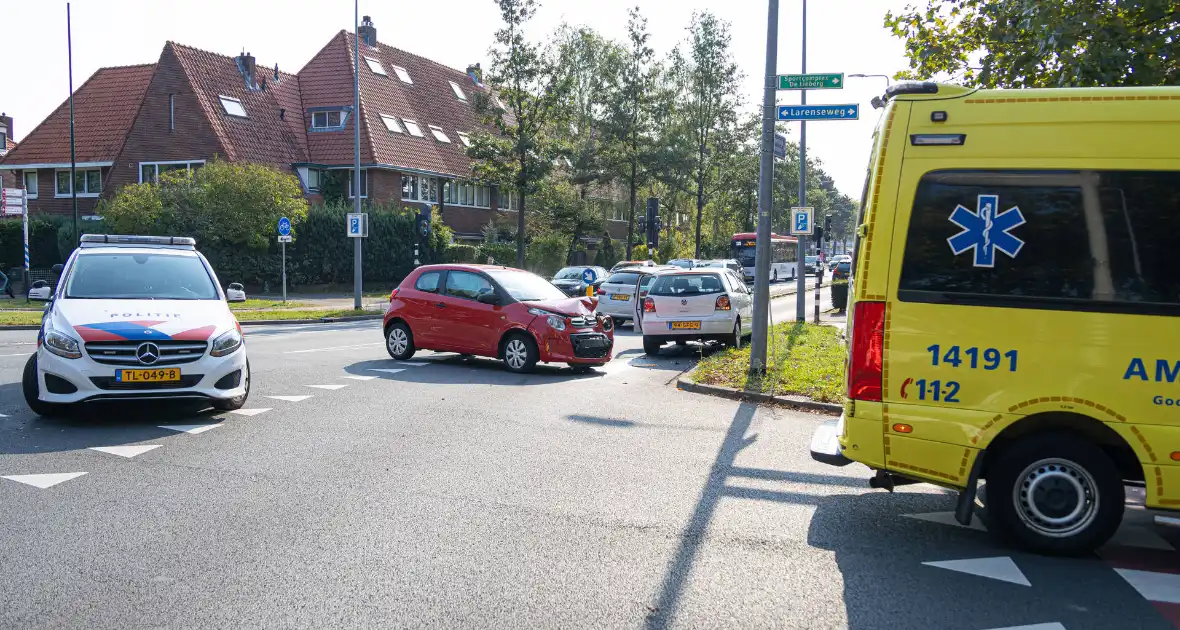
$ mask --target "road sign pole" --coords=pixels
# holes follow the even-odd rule
[[[284,304],[287,302],[287,285],[286,262],[285,248],[286,244],[285,241],[281,243],[282,259],[282,300]]]
[[[755,272],[753,320],[749,373],[753,375],[760,375],[766,372],[769,318],[769,290],[771,219],[773,196],[773,184],[776,86],[777,72],[779,5],[778,0],[769,0],[764,85],[764,91],[758,201],[759,209],[756,233]]]
[[[359,32],[359,0],[354,0],[354,98],[353,111],[351,117],[354,128],[354,173],[353,182],[354,212],[359,214],[361,210],[362,184],[362,174],[360,164],[360,148],[359,71],[359,51],[360,47]],[[360,310],[362,306],[362,249],[361,238],[354,238],[354,310]]]
[[[28,231],[28,203],[27,189],[22,199],[22,211],[23,247],[24,259],[23,274],[24,288],[27,296],[29,285],[30,255]]]
[[[801,322],[806,320],[806,295],[805,274],[806,268],[805,261],[808,237],[800,235],[798,239],[797,281],[796,320]],[[799,207],[806,207],[806,176],[807,172],[806,149],[806,121],[800,121],[800,160]],[[802,0],[802,73],[806,75],[807,31],[807,5],[806,0]],[[800,90],[801,98],[801,104],[806,105],[807,89]]]

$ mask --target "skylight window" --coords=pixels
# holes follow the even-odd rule
[[[386,76],[388,76],[379,60],[371,57],[364,57],[365,60],[371,71],[375,74]]]
[[[381,114],[381,118],[388,130],[391,132],[400,134],[404,132],[401,126],[396,118],[388,115]]]
[[[507,110],[507,108],[502,101],[498,96],[493,96],[493,100],[496,106],[501,110]]]
[[[458,100],[466,102],[467,98],[460,85],[453,81],[449,82]]]
[[[243,117],[247,117],[247,114],[240,100],[229,96],[219,95],[220,101],[226,113],[232,116]]]
[[[462,132],[457,132],[458,137],[465,146],[470,147],[472,146],[472,143],[469,134]]]
[[[420,127],[415,121],[403,118],[402,122],[405,128],[412,136],[419,137],[425,137]]]
[[[396,65],[392,67],[394,68],[395,73],[402,82],[409,84],[414,84],[408,72],[405,68]]]
[[[431,132],[438,141],[445,143],[449,143],[451,142],[449,138],[439,126],[430,125],[429,128]]]

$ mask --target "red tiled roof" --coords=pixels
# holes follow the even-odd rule
[[[136,114],[155,68],[155,63],[142,65],[101,68],[76,90],[74,95],[75,153],[77,162],[113,161],[119,153]],[[0,161],[5,164],[68,163],[70,159],[69,104],[68,98]]]
[[[286,108],[297,100],[298,90],[297,77],[280,71],[280,81],[275,85],[273,71],[257,65],[255,72],[257,87],[249,88],[235,58],[168,42],[181,64],[214,131],[225,148],[227,160],[253,162],[289,168],[292,163],[305,161],[306,154],[294,124],[302,125],[302,121],[286,121],[286,113],[293,112],[295,118],[302,118],[299,107]],[[220,100],[220,95],[239,99],[246,113],[245,118],[227,114]],[[286,110],[280,120],[280,109]]]
[[[471,175],[471,162],[458,135],[459,131],[471,134],[482,127],[473,105],[475,90],[487,91],[487,87],[477,87],[466,73],[378,42],[376,47],[362,45],[361,56],[378,59],[386,72],[384,76],[372,72],[363,57],[360,67],[363,161],[464,177]],[[304,106],[350,105],[352,101],[353,34],[342,31],[299,73]],[[309,154],[312,161],[325,164],[350,163],[353,158],[353,138],[350,125],[345,132],[308,132]],[[421,138],[389,131],[381,118],[381,114],[417,122],[425,135]],[[451,142],[442,144],[430,133],[429,125],[439,126]],[[414,83],[408,85],[398,78],[393,66],[405,68]],[[466,102],[459,100],[451,87],[450,80],[459,85],[468,98]]]

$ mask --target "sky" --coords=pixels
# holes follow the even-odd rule
[[[233,56],[245,50],[253,53],[261,66],[296,72],[341,29],[353,29],[354,7],[349,0],[200,0],[192,3],[155,0],[75,0],[71,2],[74,88],[100,67],[155,62],[166,40]],[[733,58],[743,75],[741,89],[747,111],[755,111],[762,101],[761,76],[765,72],[767,0],[543,0],[528,32],[533,41],[543,40],[561,23],[590,26],[613,40],[626,40],[627,8],[638,5],[648,20],[652,46],[660,57],[685,38],[693,11],[711,11],[731,24]],[[20,2],[4,0],[4,31],[0,52],[10,68],[18,68],[24,55],[36,56],[36,72],[19,72],[21,80],[0,83],[0,109],[13,117],[14,137],[18,142],[69,95],[65,1]],[[360,14],[372,16],[380,41],[459,69],[477,61],[488,67],[488,51],[501,18],[493,0],[434,0],[428,1],[360,0]],[[808,6],[807,69],[811,72],[835,72],[891,75],[905,67],[903,42],[891,36],[883,26],[885,12],[898,10],[916,0],[812,0]],[[809,104],[861,104],[861,119],[808,124],[808,156],[820,159],[840,191],[858,199],[864,180],[872,131],[879,116],[868,101],[885,90],[884,78],[848,78],[846,89],[808,92]],[[802,0],[780,0],[778,73],[800,73]],[[779,124],[779,130],[797,141],[799,123]],[[798,92],[779,92],[779,104],[799,103]]]

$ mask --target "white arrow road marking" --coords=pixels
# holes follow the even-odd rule
[[[239,409],[230,411],[230,413],[249,417],[263,413],[271,410],[273,408],[252,408],[248,409]]]
[[[24,475],[17,475],[3,476],[3,478],[13,481],[36,487],[40,489],[46,489],[61,483],[81,476],[87,474],[86,472],[73,472],[69,473],[34,474]]]
[[[1146,599],[1150,601],[1163,603],[1180,604],[1180,575],[1174,574],[1115,568],[1117,572]]]
[[[90,447],[89,450],[93,450],[126,458],[131,458],[160,447],[162,445],[156,444],[151,445],[132,445],[101,447]]]
[[[360,381],[364,381],[376,379],[378,377],[372,376],[366,376],[350,375],[342,377],[342,378]]]
[[[316,388],[321,389],[333,391],[336,390],[341,389],[348,386],[347,384],[330,384],[326,385],[308,385],[308,387]]]
[[[300,402],[307,399],[314,397],[311,395],[284,395],[280,396],[264,396],[268,398],[289,402]]]
[[[1058,622],[1053,622],[1049,623],[1043,623],[1028,625],[1014,626],[1002,628],[996,628],[990,630],[1067,630],[1065,626]]]
[[[405,370],[403,369],[391,369],[373,368],[369,368],[370,371],[375,371],[384,373],[395,374]]]
[[[197,434],[216,428],[221,425],[218,423],[213,423],[211,424],[172,425],[159,425],[160,428],[192,434]]]
[[[923,565],[990,578],[1024,586],[1031,586],[1028,580],[1009,556],[931,562],[922,562]]]
[[[979,531],[986,531],[986,529],[977,518],[973,515],[969,526],[963,526],[956,520],[953,511],[947,511],[943,512],[939,512],[907,514],[901,516],[915,519],[963,528],[967,528]]]

